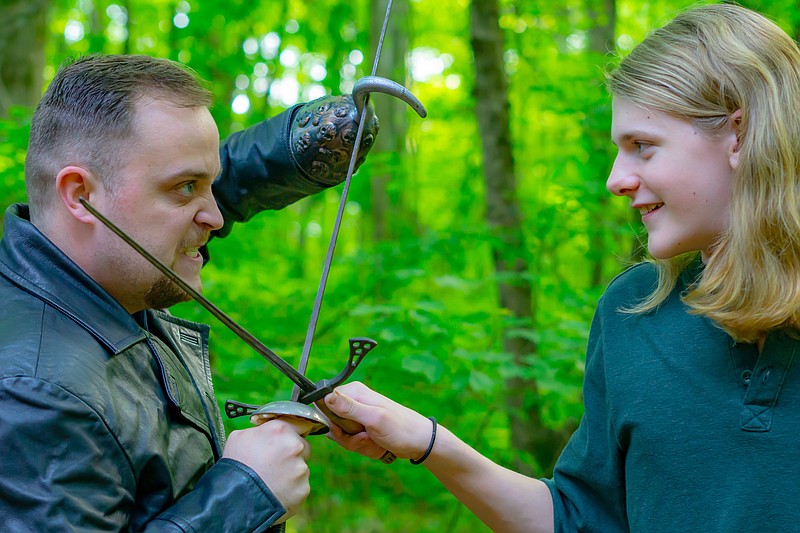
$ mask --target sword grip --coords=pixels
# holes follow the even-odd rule
[[[343,418],[331,411],[329,407],[325,404],[324,399],[320,399],[315,402],[316,407],[329,418],[329,420],[338,426],[347,434],[352,435],[365,431],[365,427],[359,423],[353,420]]]

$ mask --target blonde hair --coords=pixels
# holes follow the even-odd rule
[[[692,312],[712,318],[737,341],[753,342],[768,331],[781,328],[800,329],[800,86],[800,52],[794,41],[778,26],[761,15],[737,5],[721,4],[697,7],[680,14],[668,24],[650,35],[628,55],[608,77],[609,91],[617,97],[688,120],[711,136],[720,131],[735,111],[742,110],[738,133],[740,162],[734,172],[728,229],[720,236],[701,275],[682,298]],[[694,253],[656,262],[660,277],[655,291],[632,312],[645,312],[658,308],[675,286],[679,275],[698,254]]]

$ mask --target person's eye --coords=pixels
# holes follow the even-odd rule
[[[646,142],[642,141],[634,141],[633,143],[636,149],[637,154],[643,154],[648,148],[652,146],[652,145]]]
[[[181,194],[185,196],[191,196],[195,192],[196,188],[196,182],[192,181],[188,181],[183,183],[178,186],[176,190]]]

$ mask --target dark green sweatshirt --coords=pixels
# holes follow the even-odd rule
[[[656,311],[643,315],[624,314],[618,310],[636,304],[652,290],[657,280],[654,266],[643,263],[627,270],[613,281],[598,304],[589,339],[584,386],[585,416],[557,463],[553,480],[545,480],[553,494],[556,531],[588,531],[687,532],[800,531],[800,365],[797,361],[798,341],[781,332],[769,334],[760,358],[754,345],[737,343],[710,320],[690,313],[679,297],[691,276],[687,273],[664,304]]]

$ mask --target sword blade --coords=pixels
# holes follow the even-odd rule
[[[189,285],[174,271],[146,250],[95,208],[85,198],[81,197],[80,202],[86,209],[114,233],[132,247],[174,283],[201,305],[246,343],[295,383],[295,387],[306,393],[317,391],[317,386],[303,374],[299,372],[226,314],[209,300]]]
[[[330,241],[317,292],[298,368],[300,374],[305,374],[322,303],[344,211],[346,206],[351,180],[353,176],[364,129],[369,102],[369,94],[367,94],[364,105],[358,118],[359,122],[351,156]],[[372,76],[376,75],[379,62],[391,12],[393,1],[389,0],[387,6],[374,60],[372,70]],[[296,386],[292,389],[291,400],[296,401],[300,398],[301,387]]]

